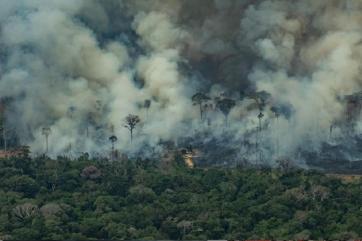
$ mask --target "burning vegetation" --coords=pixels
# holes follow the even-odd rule
[[[258,166],[276,166],[281,159],[289,160],[298,166],[329,169],[360,170],[361,156],[361,92],[362,35],[359,29],[362,5],[359,1],[318,1],[306,0],[296,4],[286,0],[254,1],[227,0],[169,1],[150,0],[123,1],[117,0],[101,1],[65,0],[60,3],[51,1],[40,6],[38,1],[30,0],[26,4],[5,0],[0,15],[1,27],[0,44],[0,96],[1,134],[0,143],[5,153],[24,145],[29,146],[33,156],[45,153],[50,156],[64,155],[74,157],[87,153],[93,157],[110,157],[113,161],[123,156],[161,159],[170,150],[162,144],[170,141],[176,150],[192,146],[201,152],[196,154],[190,151],[182,155],[189,167],[210,165],[229,166],[249,165]]]

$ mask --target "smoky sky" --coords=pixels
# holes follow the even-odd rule
[[[345,144],[351,136],[339,124],[331,137],[330,126],[334,123],[342,123],[345,118],[345,106],[340,97],[361,91],[362,35],[362,3],[357,0],[302,1],[272,0],[257,1],[247,0],[66,0],[0,0],[0,97],[7,100],[6,123],[13,130],[22,145],[29,145],[34,154],[44,152],[43,127],[51,127],[49,151],[54,155],[70,152],[106,153],[110,150],[109,136],[115,135],[119,138],[115,147],[125,153],[158,153],[162,141],[178,141],[186,138],[203,139],[202,146],[207,145],[207,140],[221,140],[218,145],[237,150],[237,158],[253,159],[256,152],[261,152],[271,161],[283,156],[299,158],[300,149],[322,150],[323,142]],[[209,108],[204,110],[207,121],[200,121],[198,108],[193,105],[191,98],[196,92],[202,92],[210,97]],[[231,98],[237,102],[228,117],[228,126],[224,125],[224,116],[212,102],[217,98]],[[140,115],[141,121],[136,130],[132,144],[123,121],[128,114]],[[352,134],[357,135],[361,125],[357,120]],[[351,158],[360,158],[360,153],[350,152],[346,154]],[[144,100],[151,100],[150,109],[144,108]],[[251,144],[257,142],[259,150],[254,150]],[[261,111],[264,115],[259,123],[258,115]],[[259,94],[259,102],[254,99]]]

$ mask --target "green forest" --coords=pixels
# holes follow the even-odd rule
[[[55,160],[44,156],[33,158],[28,157],[0,159],[0,239],[33,240],[42,240],[143,239],[183,239],[187,240],[204,239],[345,239],[362,237],[362,181],[345,182],[316,171],[299,169],[286,170],[266,168],[199,168],[189,169],[184,164],[182,158],[176,158],[169,166],[161,166],[158,162],[150,160],[132,160],[126,161],[92,160],[86,154],[75,160],[60,157]]]

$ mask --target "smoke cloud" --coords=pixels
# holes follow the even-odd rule
[[[284,0],[199,0],[195,1],[173,0],[108,0],[104,1],[88,0],[0,0],[0,98],[7,99],[6,124],[18,139],[19,144],[30,146],[33,154],[44,153],[43,127],[50,127],[49,154],[54,155],[87,153],[106,155],[110,149],[109,136],[117,135],[116,148],[127,154],[152,156],[160,152],[162,142],[171,141],[182,147],[191,144],[203,150],[206,161],[235,163],[241,160],[272,163],[281,158],[287,157],[302,163],[307,159],[305,152],[324,153],[326,144],[341,148],[341,158],[358,161],[362,154],[354,148],[343,151],[351,140],[359,139],[360,119],[348,120],[347,105],[344,97],[361,91],[362,35],[361,27],[362,3],[357,0],[304,1],[296,2]],[[124,126],[124,118],[129,114],[139,115],[141,122],[136,128],[134,141],[130,142],[129,132]],[[201,122],[198,106],[192,104],[192,95],[200,91],[211,98],[202,107],[205,116]],[[217,101],[224,98],[235,99],[235,105],[226,117],[218,108]],[[145,100],[151,100],[149,108],[144,107]]]

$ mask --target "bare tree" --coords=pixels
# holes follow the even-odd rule
[[[68,113],[67,113],[70,119],[73,121],[74,115],[77,109],[76,107],[72,105],[72,107],[71,105],[68,109]],[[68,144],[68,148],[67,149],[69,154],[69,158],[71,158],[72,154],[72,144],[71,142]],[[73,131],[73,130],[74,129],[70,129],[71,135]]]
[[[276,126],[274,127],[279,128],[279,120],[280,112],[281,112],[279,108],[275,106],[271,107],[270,110],[274,113],[276,120],[276,124],[275,122]],[[276,155],[279,156],[279,134],[277,129],[276,136]]]
[[[47,154],[48,152],[48,146],[49,148],[48,143],[48,138],[51,133],[51,128],[49,127],[43,127],[42,130],[42,135],[46,136],[45,137],[46,151]]]
[[[34,216],[39,212],[39,210],[37,206],[33,204],[29,203],[23,203],[25,204],[18,205],[14,208],[13,209],[13,214],[17,219],[22,220],[23,220],[29,217]]]
[[[140,120],[139,116],[131,114],[129,114],[125,119],[125,123],[124,127],[128,129],[130,132],[131,142],[132,144],[133,138],[133,132],[137,125],[140,121]]]
[[[256,102],[259,112],[258,116],[257,116],[259,123],[257,130],[256,143],[255,142],[256,150],[256,155],[260,154],[259,155],[259,159],[257,156],[256,158],[256,162],[259,160],[260,163],[262,160],[262,149],[260,148],[261,144],[259,142],[261,141],[262,137],[261,138],[262,130],[262,118],[264,117],[263,110],[267,102],[270,98],[270,94],[264,91],[260,91],[260,92],[253,93],[250,97],[252,99]]]
[[[199,106],[200,116],[201,122],[203,119],[203,113],[204,111],[203,106],[204,102],[208,101],[209,100],[211,99],[206,95],[203,93],[199,92],[197,93],[196,94],[192,96],[192,100],[194,105],[198,105]]]
[[[259,163],[261,163],[262,159],[262,149],[260,148],[261,144],[260,145],[261,140],[262,128],[261,121],[264,116],[265,115],[261,112],[260,112],[257,117],[258,117],[259,121],[259,125],[256,144],[256,150],[258,154],[259,152]]]
[[[223,114],[225,118],[225,124],[227,127],[228,121],[228,116],[231,110],[236,104],[235,100],[227,98],[222,98],[224,99],[218,99],[217,102],[217,107]]]
[[[143,106],[146,110],[146,119],[148,119],[148,116],[149,110],[151,106],[151,100],[147,99],[144,101],[144,106]]]

